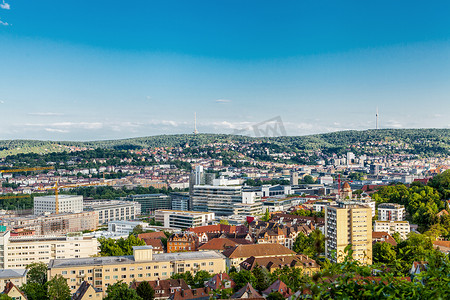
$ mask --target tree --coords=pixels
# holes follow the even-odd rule
[[[305,175],[303,179],[303,181],[307,184],[314,184],[315,182],[313,177],[309,175]]]
[[[373,262],[376,263],[389,263],[393,262],[396,258],[396,253],[393,246],[390,244],[386,242],[378,242],[373,245]]]
[[[34,282],[30,282],[26,284],[25,284],[20,287],[20,290],[24,292],[27,297],[28,300],[47,300],[48,298],[47,283],[43,284],[41,284]]]
[[[138,296],[142,298],[144,300],[153,300],[155,295],[155,291],[154,290],[151,286],[148,281],[142,281],[137,287],[136,291]]]
[[[58,274],[54,277],[48,282],[48,296],[50,300],[70,300],[71,296],[70,288],[69,287],[67,283],[67,279],[63,277],[64,276]]]
[[[139,234],[144,233],[144,231],[142,225],[138,225],[134,227],[132,232],[131,233],[132,235],[137,236]]]
[[[226,225],[230,225],[228,220],[222,219],[221,219],[219,223],[220,224]]]
[[[192,285],[196,288],[204,287],[204,282],[211,278],[212,277],[211,274],[206,271],[202,270],[201,270],[197,272],[194,277],[194,285]]]
[[[268,288],[270,284],[270,276],[268,272],[265,268],[261,268],[257,266],[252,270],[252,274],[255,278],[255,283],[254,287],[260,292]]]
[[[136,290],[132,289],[129,288],[127,284],[122,282],[123,281],[119,281],[114,284],[109,286],[108,287],[106,291],[107,295],[107,296],[102,299],[107,300],[124,300],[122,299],[131,300],[142,300],[142,298],[137,294]]]
[[[100,256],[113,256],[132,255],[133,253],[132,246],[141,246],[146,245],[144,241],[139,239],[133,235],[129,235],[127,239],[121,238],[116,240],[109,238],[99,238],[98,240],[100,244]]]
[[[172,278],[170,279],[183,279],[188,285],[193,286],[194,286],[195,283],[194,278],[191,272],[189,271],[184,272],[186,273],[176,273],[170,277]]]
[[[277,291],[278,292],[273,292],[268,295],[266,299],[269,300],[281,300],[285,299],[282,294]]]
[[[256,285],[256,279],[254,275],[249,271],[248,271],[244,269],[238,272],[234,273],[230,273],[230,275],[234,282],[236,283],[235,290],[236,291],[243,287],[244,286],[248,283],[252,284],[252,286]]]
[[[266,222],[270,220],[271,217],[270,216],[269,210],[267,207],[265,214],[262,219],[262,220]]]
[[[33,283],[31,282],[37,283],[41,285],[45,284],[47,281],[47,266],[46,264],[42,262],[37,262],[39,263],[32,263],[26,266],[27,270],[28,268],[27,279],[27,283]]]

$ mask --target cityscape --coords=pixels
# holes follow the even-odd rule
[[[111,300],[308,299],[450,299],[450,126],[448,122],[450,65],[449,3],[387,2],[361,4],[353,1],[313,3],[305,1],[223,1],[163,2],[49,1],[24,3],[14,0],[0,0],[0,104],[3,124],[0,130],[0,299],[57,300],[106,299]]]

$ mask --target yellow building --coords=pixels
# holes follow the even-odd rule
[[[133,256],[93,257],[94,258],[69,259],[57,259],[49,261],[48,274],[49,279],[59,274],[66,278],[72,293],[76,291],[83,281],[87,281],[95,288],[101,288],[104,292],[108,286],[113,284],[120,280],[128,284],[134,280],[139,281],[144,281],[163,279],[168,279],[172,275],[176,273],[182,273],[189,271],[194,274],[201,270],[214,274],[226,271],[226,260],[223,255],[214,251],[188,252],[153,254],[152,246],[133,246]]]
[[[348,201],[346,202],[338,202],[338,206],[327,206],[325,212],[325,235],[326,239],[325,248],[326,256],[333,261],[338,262],[342,262],[346,255],[344,250],[350,243],[353,251],[353,259],[365,264],[372,264],[372,211],[370,207],[359,205]]]

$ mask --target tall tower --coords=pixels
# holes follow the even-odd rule
[[[376,109],[376,129],[378,129],[378,106]]]
[[[194,132],[192,133],[197,134],[198,134],[198,131],[196,125],[196,111],[194,114]]]

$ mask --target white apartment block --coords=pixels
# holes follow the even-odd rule
[[[215,212],[200,212],[190,211],[168,210],[155,210],[155,221],[162,223],[164,227],[177,228],[185,229],[194,227],[203,226],[214,220],[215,216]]]
[[[83,196],[71,195],[58,195],[59,213],[67,212],[72,213],[79,213],[83,211]],[[54,194],[49,196],[42,196],[34,198],[34,214],[37,215],[47,213],[56,213],[56,202]]]
[[[402,205],[394,203],[383,203],[379,205],[378,206],[378,220],[383,221],[403,221],[405,217],[405,207]]]
[[[137,215],[140,215],[141,211],[141,204],[137,202],[133,201],[122,201],[113,200],[109,201],[105,201],[91,202],[84,205],[84,211],[94,211],[98,212],[99,218],[99,224],[106,224],[111,221],[124,220],[133,220],[137,218]]]
[[[238,203],[238,204],[242,203],[242,186],[225,186],[203,185],[195,185],[191,195],[191,199],[194,211],[213,212],[217,215],[222,216],[234,215],[235,211],[233,204]]]
[[[84,238],[81,233],[66,234],[68,236],[38,236],[16,237],[10,237],[10,231],[0,232],[0,268],[5,269],[13,269],[24,268],[29,264],[36,262],[41,262],[48,264],[51,259],[59,259],[68,258],[72,259],[89,257],[99,254],[97,238]]]
[[[374,230],[372,231],[379,232],[386,232],[392,235],[397,231],[402,239],[406,239],[410,231],[410,225],[408,221],[375,221],[374,224]]]

